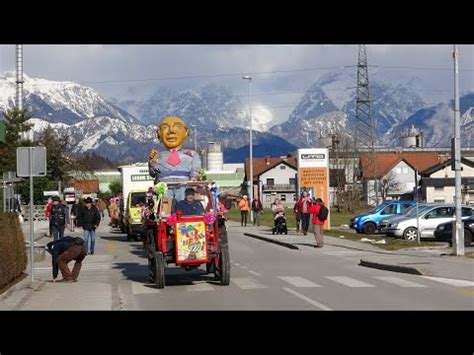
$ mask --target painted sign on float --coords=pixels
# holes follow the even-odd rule
[[[304,190],[308,191],[310,196],[313,198],[321,198],[326,206],[329,206],[329,163],[328,148],[311,148],[309,149],[298,149],[298,180],[299,194]],[[326,230],[330,229],[330,212],[323,228]]]

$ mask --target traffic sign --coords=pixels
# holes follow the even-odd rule
[[[46,176],[47,172],[46,163],[46,147],[21,147],[17,148],[16,152],[17,164],[17,176],[21,177],[38,176]],[[30,164],[30,153],[32,161]],[[32,170],[30,173],[30,165]]]

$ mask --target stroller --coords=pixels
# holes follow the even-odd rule
[[[274,226],[272,230],[272,234],[288,234],[287,224],[286,217],[284,213],[285,212],[280,212],[275,215],[274,222]]]

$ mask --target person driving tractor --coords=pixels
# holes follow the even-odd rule
[[[182,215],[185,216],[197,215],[201,216],[205,213],[203,206],[200,202],[195,200],[195,190],[189,186],[185,191],[185,199],[180,201],[176,204],[174,213],[181,210]]]

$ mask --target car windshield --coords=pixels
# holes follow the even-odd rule
[[[210,194],[207,185],[175,185],[169,184],[167,190],[163,196],[173,199],[173,206],[175,206],[181,201],[185,200],[185,190],[190,187],[191,187],[196,191],[194,200],[199,202],[202,204],[204,211],[208,212],[212,208],[212,203],[209,198]]]
[[[407,217],[416,217],[417,213],[417,210],[415,205],[412,209],[410,209],[409,213],[406,214]],[[418,214],[419,214],[427,209],[431,207],[432,206],[426,205],[419,205],[418,208]]]
[[[390,203],[387,202],[385,202],[383,203],[377,207],[367,213],[369,213],[374,214],[379,212]]]
[[[132,207],[139,206],[141,202],[142,203],[146,204],[146,193],[144,192],[138,192],[136,193],[132,193],[131,196],[131,205]]]

